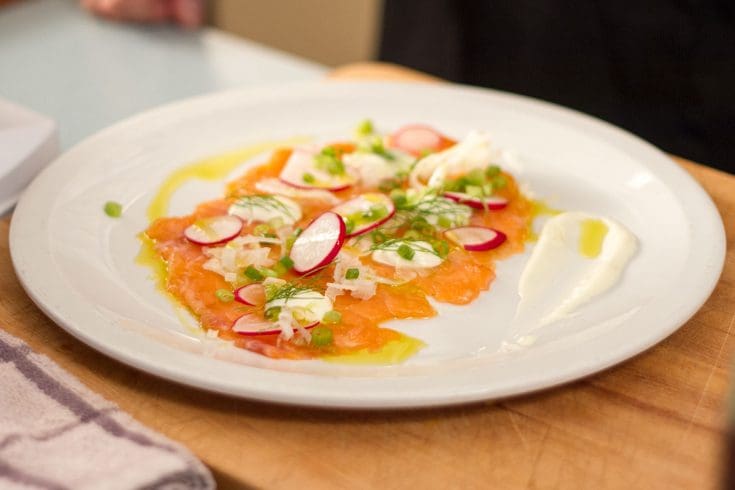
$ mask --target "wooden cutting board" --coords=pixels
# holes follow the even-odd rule
[[[32,304],[13,274],[8,251],[8,220],[0,221],[0,326],[58,362],[98,393],[114,401],[145,424],[186,445],[213,469],[221,488],[359,489],[364,488],[627,488],[716,488],[722,469],[728,373],[735,349],[732,331],[735,319],[735,177],[700,165],[677,159],[709,191],[727,227],[727,257],[724,273],[712,296],[697,314],[675,334],[642,355],[601,374],[559,388],[496,403],[482,403],[462,407],[413,411],[331,411],[283,407],[234,399],[176,385],[125,366],[102,355],[66,334]],[[361,64],[340,68],[332,75],[339,78],[427,80],[426,76],[387,65]]]

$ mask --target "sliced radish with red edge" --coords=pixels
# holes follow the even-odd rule
[[[281,333],[281,329],[274,323],[264,319],[260,315],[253,313],[248,313],[238,318],[232,325],[232,330],[236,333],[247,336],[262,335],[275,335]],[[317,321],[303,327],[301,328],[310,329],[321,323]]]
[[[258,282],[240,287],[234,292],[235,300],[246,305],[253,306],[259,306],[264,304],[266,300],[264,286]]]
[[[419,156],[426,151],[435,151],[440,149],[444,138],[442,134],[430,127],[424,125],[414,124],[405,126],[399,129],[392,134],[389,139],[389,146],[402,150],[415,156]]]
[[[188,227],[184,231],[184,236],[193,243],[200,245],[217,245],[231,240],[239,235],[243,227],[243,223],[241,219],[235,216],[229,215],[224,215],[200,219]]]
[[[478,226],[465,226],[451,229],[444,232],[446,237],[450,240],[464,247],[465,250],[472,251],[486,251],[496,248],[506,241],[506,235],[501,231],[486,227]]]
[[[281,181],[293,187],[301,189],[321,189],[335,192],[349,188],[356,182],[357,178],[348,172],[342,175],[332,175],[317,168],[315,160],[315,153],[309,150],[297,148],[292,153],[279,176]],[[305,180],[305,177],[310,177],[310,181]]]
[[[445,192],[444,196],[457,202],[471,207],[477,209],[499,210],[505,208],[508,204],[508,200],[505,198],[497,196],[493,196],[478,198],[466,193],[458,192]]]
[[[344,242],[346,234],[345,224],[341,216],[334,212],[327,211],[315,218],[298,237],[294,242],[290,254],[294,271],[300,274],[306,274],[330,263],[338,254]]]
[[[354,221],[354,228],[345,236],[351,237],[360,235],[372,230],[392,218],[395,213],[395,206],[392,200],[388,196],[378,193],[368,193],[359,196],[340,204],[332,209],[333,212],[338,214],[346,220],[358,215],[358,219]],[[384,215],[373,219],[367,214],[376,206],[381,206],[388,212]]]

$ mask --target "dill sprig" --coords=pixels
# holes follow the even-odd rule
[[[259,208],[264,209],[274,210],[287,215],[291,218],[296,218],[289,207],[273,195],[253,195],[249,196],[243,196],[238,198],[232,205],[247,209]]]
[[[290,299],[304,292],[318,292],[311,288],[298,285],[293,283],[288,282],[282,285],[273,285],[269,287],[266,287],[266,303],[272,303],[273,301],[282,300],[286,303]],[[320,297],[315,297],[313,298],[302,298],[305,299],[320,299]]]
[[[420,243],[424,240],[414,240],[402,238],[393,238],[381,243],[376,243],[371,246],[371,250],[384,250],[397,252],[402,245],[406,245],[415,251],[430,253],[441,258],[441,255],[431,246],[428,247]]]
[[[412,212],[417,215],[424,216],[435,215],[433,216],[448,215],[458,215],[471,214],[471,208],[465,205],[456,202],[442,196],[429,194],[415,203],[408,203],[402,210]]]
[[[297,295],[304,292],[311,292],[318,293],[322,286],[321,282],[324,280],[326,271],[331,265],[337,262],[337,259],[331,263],[321,267],[305,276],[300,277],[287,282],[285,279],[283,284],[271,284],[266,287],[266,303],[278,300],[283,300],[285,302]],[[321,299],[318,297],[310,298],[306,297],[302,299]]]

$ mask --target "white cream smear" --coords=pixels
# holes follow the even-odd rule
[[[540,318],[539,322],[533,321],[534,328],[524,329],[525,333],[567,317],[582,305],[613,287],[619,280],[627,265],[637,250],[637,239],[629,230],[616,221],[603,217],[581,212],[566,212],[553,217],[545,224],[540,237],[521,275],[518,287],[518,293],[521,299],[518,308],[516,318]]]
[[[476,168],[484,168],[496,158],[499,152],[493,150],[488,135],[477,131],[472,131],[462,140],[450,148],[429,155],[419,161],[409,175],[409,182],[412,188],[421,189],[425,187],[423,180],[431,188],[440,186],[447,177],[453,174],[464,174]]]

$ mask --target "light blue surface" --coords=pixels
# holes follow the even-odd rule
[[[82,10],[74,0],[23,0],[0,9],[0,96],[52,117],[59,125],[62,148],[67,148],[96,131],[130,115],[163,103],[190,96],[234,87],[320,78],[325,71],[323,67],[211,29],[189,32],[170,26],[144,26],[114,23],[95,18]]]

